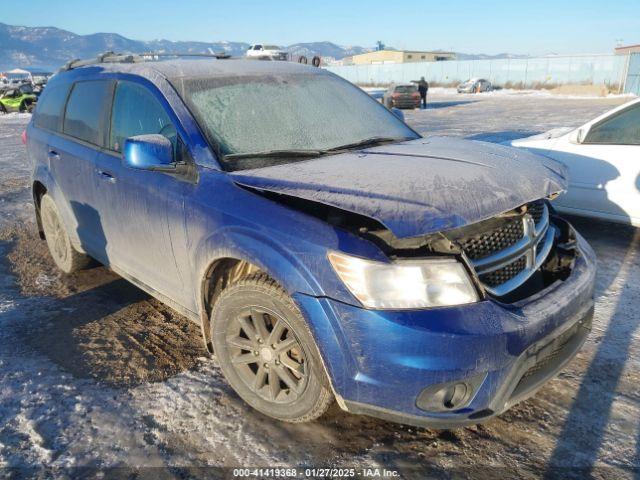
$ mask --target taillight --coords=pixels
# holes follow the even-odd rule
[[[24,130],[21,136],[22,142],[25,146],[27,143],[27,134],[26,130]]]

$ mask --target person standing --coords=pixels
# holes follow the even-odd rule
[[[424,76],[423,75],[417,83],[418,85],[418,90],[420,95],[421,101],[421,108],[426,110],[427,106],[427,97],[429,86],[428,82],[426,81]]]

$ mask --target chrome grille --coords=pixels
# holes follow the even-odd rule
[[[483,275],[479,278],[484,284],[490,287],[496,287],[506,282],[521,272],[526,268],[526,260],[524,257],[520,257],[519,259],[499,269]]]
[[[521,239],[524,233],[523,226],[521,218],[517,218],[507,222],[506,224],[490,232],[489,234],[485,233],[467,238],[460,242],[462,248],[469,259],[474,260],[482,258],[490,254],[504,249],[516,243]]]
[[[524,283],[544,263],[552,248],[556,229],[549,222],[549,214],[547,204],[542,200],[527,204],[522,214],[505,218],[505,222],[498,226],[457,240],[478,275],[486,290],[491,294],[498,297],[506,295]]]
[[[544,214],[546,207],[544,200],[539,200],[534,202],[529,203],[527,207],[527,211],[532,217],[535,223],[538,224],[542,218]]]

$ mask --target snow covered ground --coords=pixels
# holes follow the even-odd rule
[[[351,415],[335,410],[319,421],[308,425],[291,425],[272,421],[247,408],[225,383],[214,359],[208,359],[198,340],[198,328],[101,267],[68,277],[60,275],[52,266],[43,243],[36,238],[28,182],[29,169],[19,137],[28,120],[28,115],[0,115],[0,408],[0,475],[46,473],[81,477],[108,468],[111,475],[167,478],[231,476],[218,467],[316,466],[385,467],[400,471],[405,478],[462,476],[530,478],[543,475],[563,477],[632,478],[640,465],[640,315],[640,230],[576,219],[575,224],[595,248],[599,258],[595,327],[583,351],[558,378],[548,383],[536,396],[486,424],[447,432],[424,430]],[[500,142],[566,125],[575,126],[623,102],[624,98],[578,99],[498,95],[461,96],[434,91],[427,111],[406,111],[407,121],[423,134],[444,134]]]
[[[516,96],[521,97],[539,97],[544,98],[594,100],[605,98],[610,99],[625,99],[630,100],[637,97],[633,94],[627,93],[616,94],[618,93],[610,93],[603,97],[592,94],[572,94],[556,93],[549,90],[541,89],[497,89],[489,92],[484,92],[480,95],[483,97],[507,96],[512,97]],[[430,87],[429,94],[437,97],[448,96],[455,96],[459,98],[473,98],[477,94],[458,94],[456,88],[450,87]],[[362,87],[362,89],[375,98],[381,98],[386,89],[382,87]]]

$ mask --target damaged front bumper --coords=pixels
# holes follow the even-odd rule
[[[296,300],[313,327],[323,322],[312,321],[315,315],[324,315],[338,338],[333,348],[323,349],[327,332],[315,332],[334,388],[342,407],[353,413],[365,414],[402,423],[435,428],[448,428],[478,423],[501,413],[520,401],[532,395],[548,380],[554,376],[577,354],[591,328],[596,260],[592,250],[583,238],[577,235],[577,253],[571,275],[529,298],[515,304],[504,304],[491,300],[465,306],[409,311],[382,311],[368,310],[329,299],[298,295]]]

